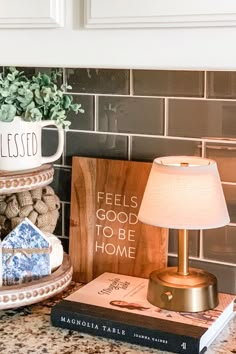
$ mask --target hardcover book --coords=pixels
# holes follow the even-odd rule
[[[202,312],[193,313],[168,311],[154,306],[148,302],[146,298],[148,283],[148,279],[106,272],[81,288],[54,306],[51,312],[51,321],[54,326],[85,332],[94,335],[101,336],[177,353],[194,354],[203,353],[216,337],[232,317],[234,313],[234,295],[219,293],[219,304],[215,309]]]
[[[110,272],[146,278],[155,269],[165,267],[167,262],[168,230],[141,223],[137,216],[152,164],[148,162],[141,162],[81,157],[74,156],[72,164],[71,203],[70,220],[70,234],[69,253],[73,268],[73,279],[79,282],[88,282],[105,272]]]

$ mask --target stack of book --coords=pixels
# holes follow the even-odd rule
[[[177,353],[194,354],[203,353],[216,337],[232,317],[234,313],[234,295],[219,293],[219,304],[215,309],[196,313],[176,312],[164,310],[156,307],[149,303],[146,298],[148,283],[148,279],[129,276],[106,272],[101,275],[72,294],[54,306],[51,312],[51,321],[54,326],[85,332],[94,335],[101,336]]]

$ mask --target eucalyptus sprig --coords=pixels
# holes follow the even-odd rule
[[[23,120],[28,121],[53,120],[58,125],[60,125],[67,129],[71,123],[66,118],[67,113],[70,111],[84,113],[84,111],[80,104],[73,103],[73,96],[65,93],[65,90],[71,89],[71,86],[65,85],[58,89],[57,81],[58,75],[62,74],[53,70],[48,74],[46,73],[39,73],[29,78],[25,75],[24,71],[20,71],[13,67],[8,67],[4,72],[0,73],[0,121],[9,122],[13,121],[15,116],[21,116]]]

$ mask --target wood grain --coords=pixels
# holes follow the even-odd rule
[[[73,267],[73,280],[87,283],[105,271],[142,277],[147,277],[152,270],[164,267],[167,263],[168,234],[167,230],[144,224],[137,220],[137,215],[151,167],[151,163],[79,157],[73,157],[72,170],[70,233],[69,253]]]

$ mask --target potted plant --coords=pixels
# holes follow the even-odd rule
[[[49,74],[41,72],[28,78],[24,71],[20,71],[13,67],[8,67],[0,75],[0,170],[22,170],[36,167],[42,164],[54,161],[58,159],[63,151],[64,137],[63,129],[68,129],[70,124],[67,118],[67,113],[71,111],[83,113],[84,111],[80,104],[73,103],[73,96],[65,93],[65,89],[71,89],[71,87],[63,85],[59,88],[57,82],[58,76],[62,73],[52,70]],[[48,157],[42,157],[41,150],[41,129],[47,125],[55,125],[58,130],[58,148],[55,155]]]

